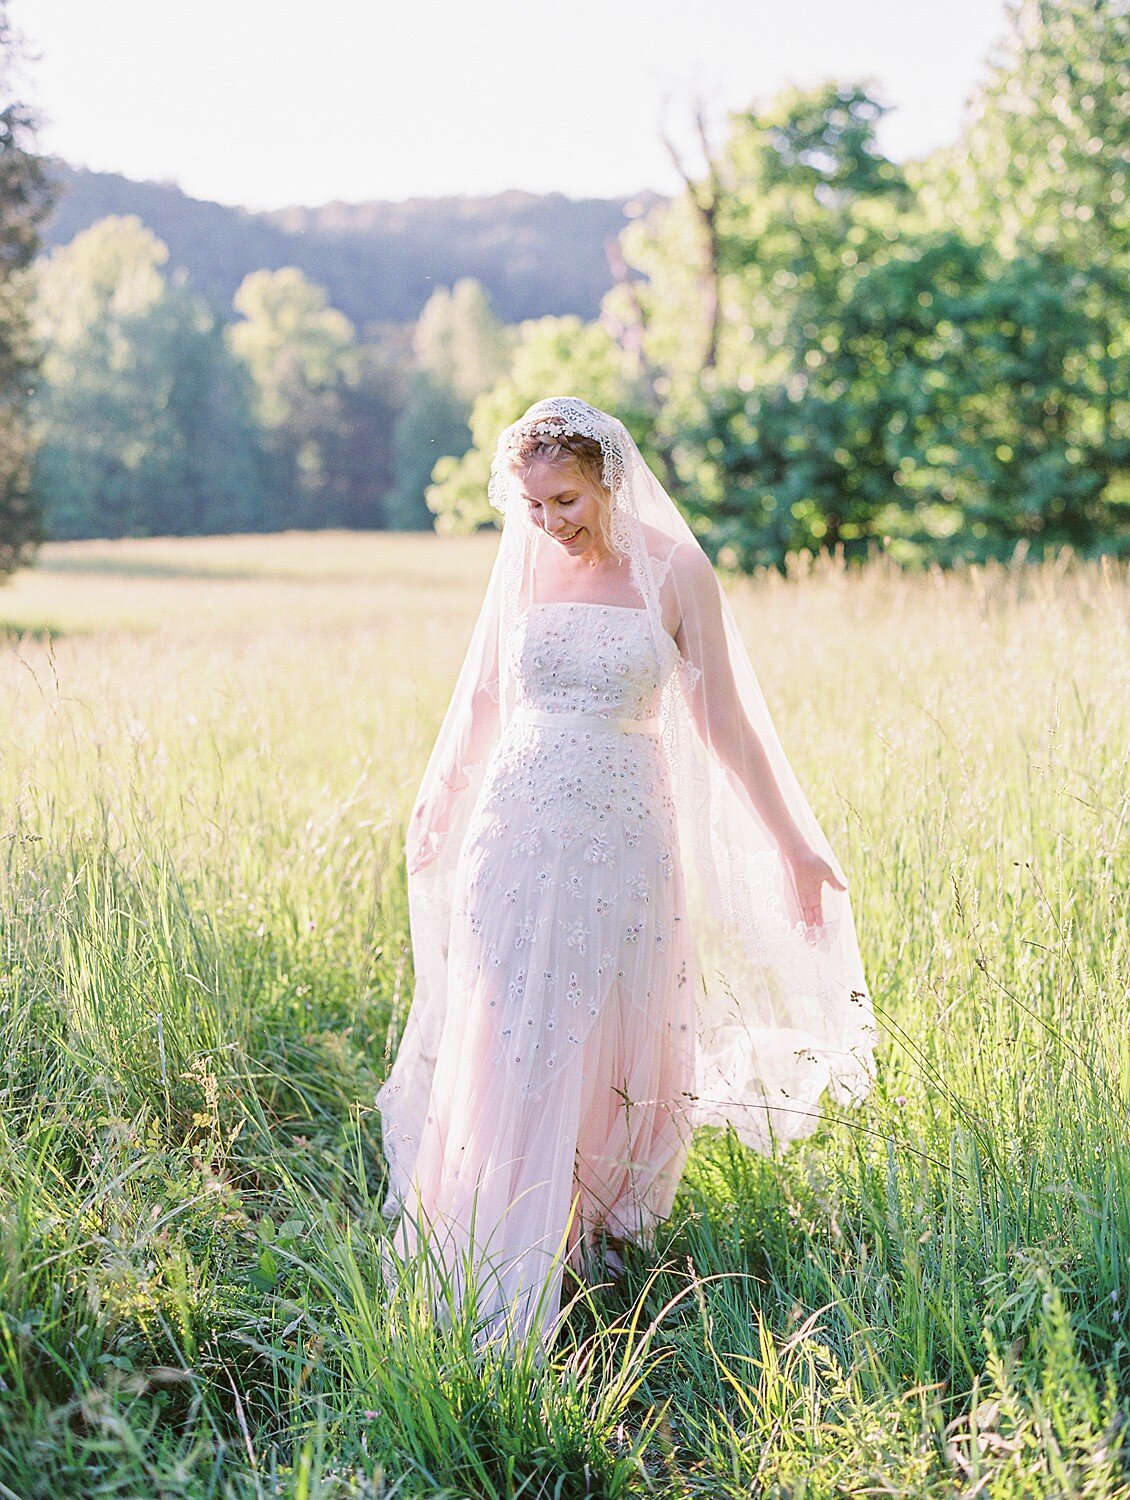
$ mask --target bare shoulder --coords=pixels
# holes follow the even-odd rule
[[[670,554],[673,547],[678,546],[678,541],[667,532],[649,523],[641,522],[640,527],[648,554],[654,563],[662,565]]]
[[[664,625],[678,643],[688,607],[697,612],[717,588],[717,579],[710,561],[699,544],[693,539],[673,537],[669,533],[645,523],[642,528],[653,567]]]
[[[717,578],[710,560],[700,545],[695,540],[684,540],[676,543],[669,555],[669,565],[672,577],[678,586],[697,589],[717,584]]]
[[[670,571],[687,581],[712,577],[713,571],[710,562],[700,545],[695,540],[676,537],[658,527],[643,522],[641,527],[650,557],[662,575]]]

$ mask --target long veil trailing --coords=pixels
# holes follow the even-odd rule
[[[489,496],[506,521],[480,615],[420,788],[408,840],[410,925],[415,967],[415,993],[391,1073],[377,1097],[390,1176],[383,1213],[396,1214],[408,1192],[448,1004],[447,957],[456,862],[489,755],[515,707],[514,650],[519,619],[534,599],[534,574],[549,542],[526,518],[508,458],[520,433],[579,434],[601,442],[614,548],[629,561],[632,588],[647,616],[657,651],[671,648],[670,622],[679,621],[678,662],[665,687],[660,718],[679,824],[679,852],[686,881],[689,937],[696,964],[696,1082],[689,1117],[694,1125],[732,1126],[742,1141],[760,1152],[810,1133],[820,1120],[822,1095],[844,1105],[864,1097],[872,1081],[876,1030],[847,889],[822,888],[823,923],[806,926],[797,904],[790,869],[772,827],[782,804],[803,838],[847,887],[847,880],[784,754],[728,600],[700,544],[620,421],[573,397],[552,397],[537,403],[498,437]]]

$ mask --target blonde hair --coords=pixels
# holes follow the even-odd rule
[[[611,502],[611,494],[604,482],[604,459],[602,446],[598,440],[575,433],[565,433],[555,437],[531,431],[517,437],[509,459],[511,469],[524,475],[538,461],[555,467],[570,468],[597,492],[600,499],[600,539],[609,550],[613,550],[609,523]]]

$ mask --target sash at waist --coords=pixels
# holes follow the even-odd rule
[[[628,718],[616,718],[594,713],[567,711],[558,712],[521,706],[516,709],[511,719],[511,723],[534,725],[540,727],[602,732],[641,733],[659,734],[661,721],[657,718],[644,720]]]

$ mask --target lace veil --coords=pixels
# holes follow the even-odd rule
[[[479,618],[421,785],[407,842],[415,992],[390,1076],[377,1097],[391,1178],[384,1213],[396,1213],[408,1190],[448,1001],[446,967],[456,863],[488,757],[515,707],[514,648],[518,619],[534,599],[538,564],[553,544],[529,519],[509,462],[521,433],[578,434],[600,441],[613,547],[627,562],[633,603],[646,611],[660,661],[678,623],[677,665],[665,685],[660,718],[679,824],[679,852],[686,883],[690,940],[696,966],[696,1083],[690,1117],[694,1125],[732,1126],[741,1140],[762,1153],[811,1132],[820,1120],[824,1092],[839,1106],[859,1100],[870,1088],[876,1032],[847,890],[822,886],[823,923],[805,925],[774,830],[786,815],[846,887],[847,880],[784,754],[726,594],[696,538],[620,421],[572,396],[539,401],[499,436],[489,484],[490,502],[505,516],[502,537]]]

